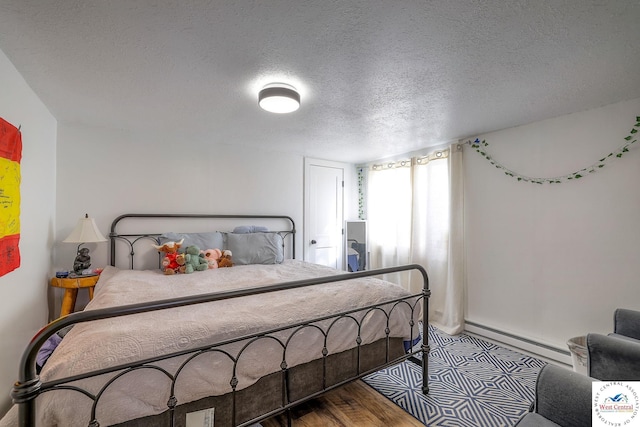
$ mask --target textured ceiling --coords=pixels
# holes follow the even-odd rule
[[[482,133],[640,97],[640,2],[636,0],[540,0],[534,1],[470,0],[328,0],[316,1],[290,0],[250,1],[172,0],[0,0],[0,47],[59,121],[147,132],[172,132],[182,141],[257,147],[355,163],[378,159]],[[257,108],[257,92],[264,84],[282,80],[299,88],[303,106],[291,115],[273,115]]]

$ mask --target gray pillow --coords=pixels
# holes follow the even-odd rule
[[[242,234],[250,233],[263,232],[267,232],[269,231],[267,227],[261,226],[249,225],[251,226],[238,226],[234,228],[233,233]]]
[[[226,248],[232,252],[232,258],[234,265],[261,264],[274,264],[283,262],[284,258],[283,238],[277,233],[253,233],[241,234],[227,233]]]
[[[223,233],[215,231],[217,232],[186,233],[177,233],[171,232],[165,233],[160,236],[160,244],[170,241],[179,241],[184,238],[182,249],[194,245],[202,250],[211,249],[223,249],[224,244]]]

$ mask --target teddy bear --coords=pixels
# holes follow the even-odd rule
[[[180,268],[180,265],[177,260],[178,256],[178,251],[183,243],[184,239],[181,240],[176,242],[176,241],[167,242],[161,245],[152,245],[160,252],[165,254],[162,260],[162,270],[165,275],[172,275],[178,273]]]
[[[200,248],[194,245],[191,245],[186,248],[184,255],[185,264],[180,267],[180,272],[187,274],[193,273],[195,271],[203,271],[209,268],[209,264],[204,258],[200,256]]]
[[[218,265],[220,268],[225,267],[231,267],[233,266],[232,257],[232,252],[229,250],[223,250],[222,255],[218,261]]]
[[[201,251],[201,255],[208,263],[208,268],[211,269],[218,268],[218,261],[222,256],[222,251],[219,249],[207,249]]]

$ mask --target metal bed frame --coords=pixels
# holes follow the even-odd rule
[[[298,280],[261,287],[191,296],[79,312],[57,319],[46,326],[37,333],[24,351],[19,367],[19,374],[11,393],[14,403],[19,406],[19,426],[24,427],[36,426],[36,397],[43,393],[58,390],[73,390],[93,401],[89,427],[100,427],[100,422],[96,418],[96,411],[102,395],[115,380],[130,372],[146,369],[162,372],[171,382],[171,396],[167,404],[171,427],[175,422],[175,412],[178,402],[173,393],[176,381],[184,367],[197,356],[204,353],[215,353],[222,354],[234,363],[229,383],[232,388],[232,425],[243,427],[286,411],[301,403],[319,396],[323,393],[379,370],[406,360],[411,360],[422,365],[422,392],[428,394],[428,356],[430,348],[428,342],[428,301],[430,294],[427,271],[417,263],[403,266],[341,274],[318,278]],[[246,296],[399,272],[417,270],[423,278],[423,288],[421,293],[365,307],[358,307],[351,310],[217,343],[200,348],[186,350],[144,360],[42,383],[36,370],[36,358],[38,351],[48,338],[60,330],[74,324],[140,313],[199,304]],[[281,406],[244,422],[237,422],[236,417],[236,367],[242,354],[251,343],[262,339],[275,340],[283,348],[283,359],[281,364],[282,386]],[[324,334],[322,389],[292,401],[288,395],[288,367],[286,357],[288,344],[296,334],[306,328],[313,328]],[[332,327],[341,319],[356,322],[358,331],[355,341],[357,354],[357,374],[330,385],[326,384],[327,337]],[[423,340],[419,350],[414,347],[399,358],[389,359],[390,336],[389,319],[394,309],[403,303],[411,309],[412,317],[421,301],[422,307]],[[382,312],[387,318],[385,363],[372,369],[365,370],[361,368],[360,363],[362,341],[360,337],[361,325],[353,314],[358,312]],[[291,229],[279,233],[290,237],[293,242],[292,258],[295,258],[295,223],[287,216],[181,214],[126,214],[115,219],[111,226],[111,266],[115,263],[115,240],[124,240],[130,246],[131,266],[133,270],[134,244],[141,239],[148,238],[158,241],[159,233],[145,234],[117,234],[116,227],[121,220],[129,218],[282,219],[291,222]],[[95,394],[69,383],[79,380],[117,371],[122,371],[106,382],[100,391]],[[154,364],[160,360],[189,355],[174,375]],[[219,347],[242,341],[248,341],[235,356]],[[278,338],[273,335],[286,330],[292,331],[287,339]],[[329,324],[325,331],[317,324],[326,320]],[[412,319],[410,323],[412,338],[416,326]],[[416,357],[421,352],[423,357]]]

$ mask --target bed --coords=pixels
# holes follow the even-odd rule
[[[427,272],[419,265],[346,273],[295,259],[295,224],[289,216],[169,214],[125,214],[113,220],[110,235],[110,266],[106,267],[96,285],[93,299],[84,310],[54,321],[36,335],[24,353],[12,395],[18,409],[21,426],[192,426],[186,420],[212,419],[215,426],[247,426],[281,412],[336,387],[385,367],[422,353],[423,393],[427,393],[428,340],[417,346],[420,321],[426,329],[429,294]],[[232,249],[234,267],[210,269],[189,274],[163,275],[159,269],[160,257],[149,247],[176,236],[209,245],[217,244]],[[413,270],[424,278],[423,292],[412,295],[392,283],[373,276]],[[37,350],[58,331],[73,325],[53,352],[38,375],[36,367]],[[196,223],[188,233],[174,233],[176,220]],[[222,233],[218,222],[229,220],[243,225]],[[255,226],[258,221],[275,222],[278,228]],[[159,233],[149,230],[159,226]]]

